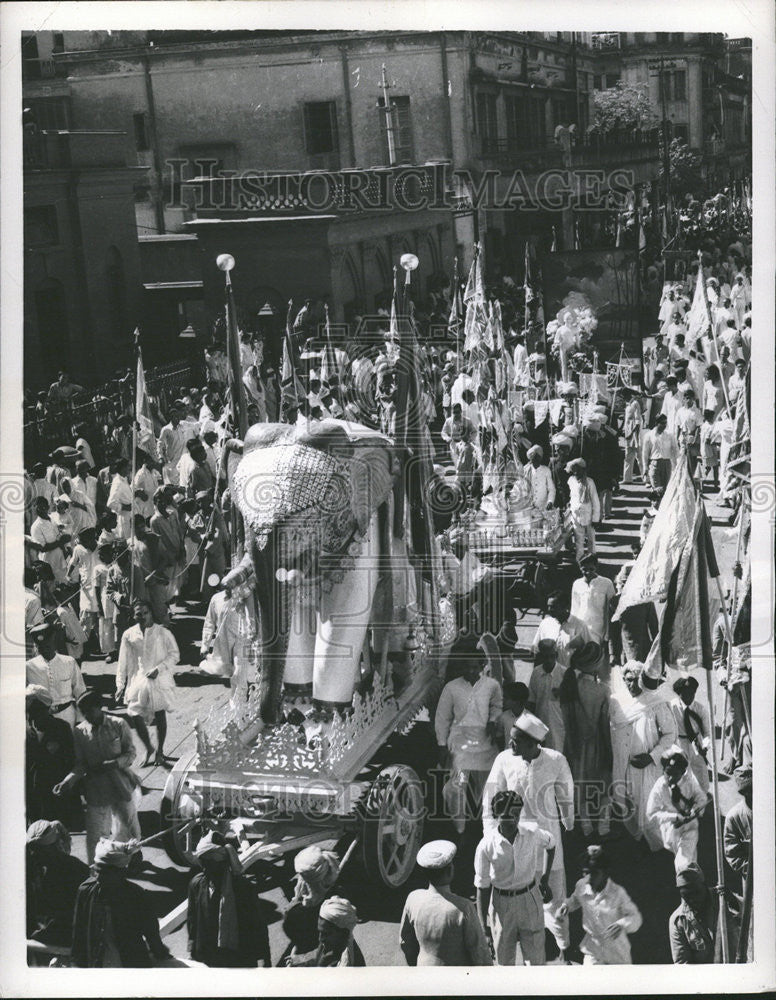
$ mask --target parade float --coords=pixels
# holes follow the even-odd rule
[[[417,771],[406,764],[381,764],[379,759],[402,760],[401,753],[384,751],[408,731],[423,708],[432,710],[444,680],[451,633],[440,609],[441,553],[432,527],[428,483],[433,472],[428,431],[419,419],[415,333],[409,314],[408,284],[418,259],[408,253],[401,261],[407,277],[402,290],[397,285],[395,318],[398,340],[395,433],[390,437],[366,426],[338,420],[246,426],[239,393],[232,397],[234,438],[227,443],[229,488],[233,503],[233,536],[240,541],[235,565],[225,579],[227,614],[239,623],[232,662],[223,665],[232,678],[232,699],[198,722],[196,753],[175,765],[164,792],[161,818],[170,859],[179,864],[192,865],[194,848],[205,829],[231,830],[239,837],[243,867],[281,857],[313,843],[349,838],[358,848],[365,871],[379,883],[394,889],[408,880],[423,836],[424,786]],[[232,365],[237,363],[230,271],[234,260],[226,255],[218,260],[226,278],[227,323]],[[290,323],[285,350],[290,360]]]

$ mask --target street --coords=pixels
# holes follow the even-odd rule
[[[616,836],[611,842],[612,878],[626,889],[643,914],[643,926],[631,939],[634,964],[671,962],[667,931],[668,917],[677,904],[672,857],[664,850],[655,854],[637,847],[617,824],[613,825]],[[177,709],[168,716],[167,753],[177,758],[195,750],[193,722],[229,699],[226,683],[192,670],[200,661],[198,645],[203,619],[202,609],[193,605],[178,609],[173,621],[182,661],[176,673]],[[398,925],[406,893],[424,883],[419,871],[399,890],[378,889],[365,879],[356,853],[342,873],[340,888],[356,904],[361,922],[355,935],[369,966],[405,964],[399,946]],[[597,534],[601,573],[612,578],[630,555],[630,542],[637,537],[648,494],[642,485],[623,486],[614,499],[613,517]],[[273,962],[277,961],[287,943],[280,924],[282,911],[291,892],[293,871],[290,858],[257,865],[250,869],[261,895],[263,914],[268,923]],[[156,842],[143,850],[146,867],[138,881],[150,894],[157,916],[163,918],[185,899],[189,874],[173,864]],[[144,793],[140,816],[144,838],[160,830],[159,809],[167,772],[159,767],[140,769]],[[728,526],[728,510],[706,501],[712,521],[715,546],[723,577],[731,578],[736,531]],[[458,853],[454,890],[473,898],[471,875],[474,850],[480,834],[479,825],[470,824]],[[527,657],[515,659],[516,679],[527,682],[532,669],[527,650],[540,617],[534,610],[518,621],[519,650]],[[97,659],[84,661],[83,670],[86,681],[108,696],[114,691],[115,665]],[[568,890],[580,876],[578,861],[585,842],[577,829],[563,836]],[[713,820],[709,809],[701,822],[699,864],[709,877],[715,870]],[[426,821],[424,840],[451,836],[452,829],[446,818]],[[165,938],[176,957],[187,956],[185,924]],[[732,781],[719,783],[723,814],[738,797]],[[431,754],[435,743],[429,722],[419,722],[415,728],[419,742],[427,740]],[[572,942],[577,945],[582,935],[579,913],[571,915]],[[77,832],[73,838],[73,852],[85,860],[85,836]],[[558,953],[553,940],[547,933],[548,960]],[[703,680],[697,693],[700,700],[707,702]],[[138,740],[138,761],[143,758]]]

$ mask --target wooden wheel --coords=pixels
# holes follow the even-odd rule
[[[425,809],[423,787],[415,771],[404,765],[391,765],[381,770],[370,789],[362,812],[361,851],[363,865],[370,877],[390,888],[397,888],[406,882],[413,870],[418,850],[422,842]]]
[[[189,822],[201,814],[201,798],[188,784],[187,777],[196,757],[195,753],[176,762],[168,777],[163,791],[160,809],[160,828],[169,830],[162,838],[162,843],[171,861],[181,867],[192,867],[195,861],[194,850],[205,829],[200,822]]]

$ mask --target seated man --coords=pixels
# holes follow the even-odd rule
[[[339,896],[331,896],[321,905],[318,923],[318,947],[306,955],[290,956],[285,960],[288,967],[312,966],[317,967],[365,967],[364,955],[353,937],[353,931],[358,921],[356,909],[351,902]]]
[[[47,944],[70,947],[76,897],[79,887],[91,875],[88,866],[70,854],[70,834],[60,821],[37,820],[28,827],[26,842],[27,884],[27,937]]]

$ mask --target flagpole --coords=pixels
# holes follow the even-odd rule
[[[711,747],[712,779],[713,797],[712,801],[715,836],[715,848],[717,871],[717,884],[714,888],[718,895],[719,915],[718,930],[720,935],[723,964],[729,963],[729,952],[727,930],[727,916],[725,896],[723,838],[719,797],[719,777],[716,741],[712,732]],[[709,572],[706,548],[707,540],[712,545],[709,525],[702,493],[698,491],[698,502],[703,513],[704,520],[699,538],[697,575],[702,584],[705,601],[699,600],[698,614],[709,614],[706,580]],[[714,720],[714,694],[711,676],[713,667],[712,662],[704,662],[709,710],[709,719]],[[714,580],[721,601],[730,643],[732,638],[718,570]],[[705,651],[705,643],[700,642],[702,656]]]
[[[130,515],[130,586],[129,591],[130,607],[134,599],[134,572],[135,508],[134,482],[136,474],[137,458],[137,417],[138,363],[140,355],[139,334],[139,328],[135,328],[134,337],[134,378],[132,440],[132,455],[130,489],[131,494]]]

